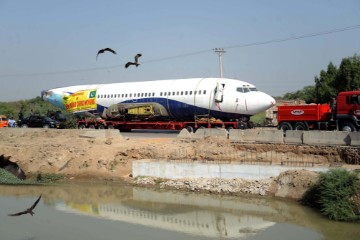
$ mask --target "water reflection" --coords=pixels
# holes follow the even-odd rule
[[[291,202],[286,202],[272,199],[236,197],[223,197],[204,194],[184,193],[132,187],[116,184],[71,184],[62,186],[40,187],[19,187],[0,186],[0,207],[3,202],[12,205],[5,200],[15,196],[19,199],[25,199],[30,202],[29,195],[35,198],[38,194],[43,193],[43,203],[49,210],[45,212],[44,207],[39,206],[37,217],[45,221],[47,225],[54,224],[54,229],[50,232],[61,239],[75,239],[65,237],[63,231],[56,232],[58,223],[63,225],[65,220],[73,227],[78,239],[96,239],[97,233],[103,239],[111,239],[118,238],[119,229],[123,228],[120,235],[128,239],[284,239],[357,239],[360,235],[358,228],[360,224],[351,224],[331,222],[314,213],[310,210]],[[1,211],[0,222],[0,233],[8,229],[2,229],[3,222],[9,221]],[[27,238],[13,238],[16,239],[45,239],[39,235],[31,236]],[[88,221],[76,221],[70,224],[73,219],[84,219]],[[28,224],[24,219],[20,219],[20,224]],[[90,229],[87,233],[80,230],[85,228]],[[62,217],[58,221],[50,220]],[[24,202],[20,207],[27,206]],[[90,232],[96,229],[96,234]],[[341,228],[341,232],[335,230]]]

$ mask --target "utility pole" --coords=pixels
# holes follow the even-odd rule
[[[220,73],[220,78],[222,78],[222,54],[226,52],[223,48],[217,48],[213,49],[215,53],[217,53],[219,57],[219,61]]]

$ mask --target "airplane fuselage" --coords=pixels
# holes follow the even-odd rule
[[[63,109],[76,113],[87,111],[96,111],[101,113],[110,106],[114,104],[155,103],[162,105],[167,111],[170,118],[181,120],[193,120],[195,116],[206,115],[223,120],[233,120],[247,118],[253,115],[266,110],[275,104],[275,100],[270,96],[257,90],[255,86],[249,83],[238,80],[222,78],[192,78],[190,79],[162,80],[154,81],[132,82],[92,85],[83,85],[52,89],[42,93],[43,99]]]

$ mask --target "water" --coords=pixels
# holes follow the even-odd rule
[[[0,240],[50,240],[63,239],[85,240],[98,239],[151,240],[218,239],[234,239],[265,240],[289,239],[293,240],[302,239],[310,240],[321,239],[360,239],[360,223],[345,223],[329,221],[311,209],[301,206],[296,203],[267,198],[219,196],[195,193],[188,193],[132,187],[113,183],[77,183],[54,186],[0,186]],[[43,197],[35,209],[35,216],[25,215],[11,218],[8,214],[24,210],[32,205],[41,193]]]

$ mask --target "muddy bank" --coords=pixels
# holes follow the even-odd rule
[[[308,163],[323,166],[329,166],[334,165],[339,166],[358,161],[360,153],[359,149],[343,147],[321,146],[301,146],[278,144],[234,144],[224,139],[211,138],[197,139],[138,139],[124,138],[115,130],[93,131],[60,129],[0,129],[0,155],[11,156],[11,160],[17,164],[29,177],[42,173],[47,173],[63,175],[68,179],[87,179],[126,180],[139,184],[145,179],[135,179],[129,178],[132,172],[132,161],[146,159],[155,159],[191,162],[195,160],[203,162],[249,162],[257,164],[270,161],[274,165],[286,164],[301,166]],[[215,193],[236,192],[264,195],[270,194],[297,199],[305,189],[317,179],[317,174],[309,173],[305,171],[285,172],[278,177],[264,182],[254,182],[238,179],[227,182],[220,179],[189,179],[170,181],[150,180],[143,184],[162,183],[161,187],[168,188],[188,189],[193,191],[202,190]],[[360,165],[350,165],[356,168]]]

